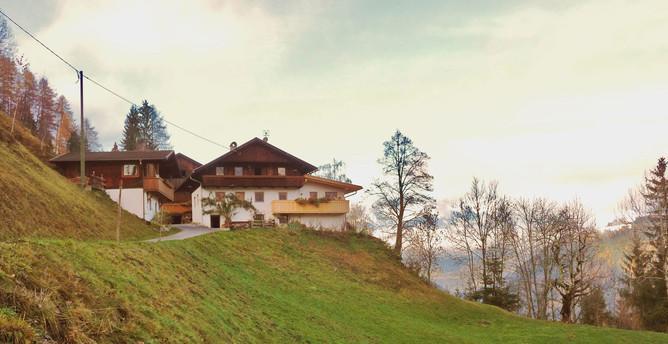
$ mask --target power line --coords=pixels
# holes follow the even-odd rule
[[[20,25],[0,9],[0,13],[25,33],[41,45],[51,53],[72,69],[79,75],[80,71],[79,69],[55,52],[31,33]],[[125,97],[105,86],[84,74],[84,78],[90,81],[97,86],[131,105],[138,106],[137,104]],[[174,123],[168,120],[163,118],[165,122],[183,131],[210,143],[226,149],[225,146]]]
[[[88,76],[84,75],[84,79],[85,78],[106,91],[131,105],[139,107],[139,105],[130,100],[98,82]],[[201,139],[208,142],[223,148],[225,148],[225,146],[219,143],[209,139],[172,122],[168,120],[163,118],[165,122],[183,131]]]
[[[1,14],[9,20],[25,33],[35,40],[36,41],[46,49],[75,71],[75,72],[79,73],[79,69],[74,66],[50,48],[28,31],[25,29],[5,13],[1,10],[0,9],[0,14]]]

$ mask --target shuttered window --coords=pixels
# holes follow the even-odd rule
[[[255,192],[255,202],[264,202],[264,192]]]

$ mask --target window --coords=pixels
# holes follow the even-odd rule
[[[309,195],[309,199],[314,200],[318,198],[318,193],[316,192],[310,192]]]
[[[284,167],[278,167],[277,170],[278,175],[281,176],[285,176],[286,174],[286,168]]]
[[[136,176],[137,174],[137,165],[132,164],[128,164],[123,166],[123,176]]]
[[[216,167],[216,175],[224,175],[224,167]]]
[[[255,192],[255,202],[264,202],[264,192]]]
[[[254,175],[262,175],[262,168],[260,167],[255,167],[254,170]]]
[[[325,192],[325,198],[329,200],[333,200],[337,199],[338,193],[336,192]]]
[[[287,200],[287,192],[279,192],[278,195],[279,200]]]
[[[242,167],[236,166],[238,167],[234,167],[234,175],[237,176],[242,176],[243,174],[243,167]]]
[[[225,193],[223,192],[216,192],[215,195],[216,200],[219,201],[223,200],[224,196],[225,198]]]
[[[243,192],[235,192],[235,195],[237,199],[241,200],[245,200],[245,193]]]

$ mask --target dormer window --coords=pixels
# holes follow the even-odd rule
[[[234,175],[237,176],[242,176],[243,174],[243,167],[237,166],[238,167],[234,167]]]
[[[281,176],[285,176],[286,174],[286,168],[284,167],[278,167],[277,170],[278,175]]]

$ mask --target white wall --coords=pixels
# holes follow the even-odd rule
[[[293,200],[299,198],[308,198],[311,192],[318,192],[318,197],[325,197],[325,192],[338,192],[338,196],[343,198],[344,194],[342,190],[333,187],[311,183],[306,183],[299,189],[280,189],[276,188],[266,189],[248,189],[226,188],[206,188],[200,187],[193,192],[192,197],[193,222],[209,227],[211,226],[210,215],[204,215],[201,205],[201,199],[213,195],[217,192],[233,193],[240,192],[244,192],[246,200],[250,201],[256,209],[256,213],[265,215],[265,221],[274,218],[271,205],[273,200],[279,200],[279,192],[287,192],[287,200]],[[290,219],[294,219],[310,227],[318,228],[337,229],[342,228],[345,223],[345,215],[312,215],[306,215],[290,216]],[[248,221],[252,219],[252,212],[240,209],[232,216],[232,221]],[[258,202],[254,199],[256,190],[258,192],[264,192],[264,202]],[[304,222],[297,219],[302,219]]]
[[[152,220],[155,215],[159,210],[159,203],[158,199],[145,192],[142,188],[134,188],[130,189],[122,189],[121,207],[127,211],[141,218],[148,221]],[[105,191],[113,201],[118,202],[119,189],[106,189]]]

